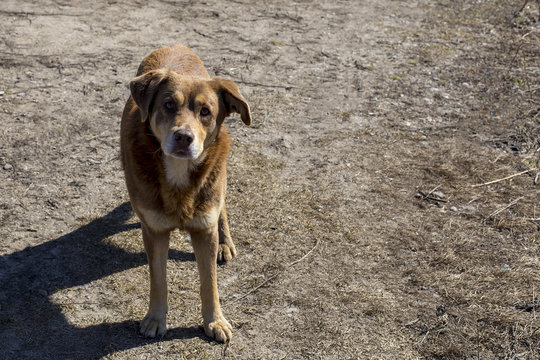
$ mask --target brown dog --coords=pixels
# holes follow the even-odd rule
[[[235,84],[231,81],[210,77],[198,57],[186,47],[179,45],[173,47],[156,50],[143,60],[134,79],[130,82],[131,94],[123,113],[121,125],[121,158],[132,206],[141,221],[143,238],[150,269],[150,298],[149,309],[140,326],[140,332],[149,337],[162,336],[166,333],[167,295],[166,268],[170,231],[176,228],[187,230],[190,234],[200,276],[200,290],[204,328],[207,335],[221,342],[229,341],[231,337],[231,326],[223,316],[220,307],[217,286],[216,261],[228,261],[237,254],[230,236],[225,206],[226,178],[226,161],[230,140],[223,124],[225,118],[232,112],[239,113],[246,126],[252,124],[249,106]]]

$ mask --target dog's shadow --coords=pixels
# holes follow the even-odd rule
[[[145,339],[137,333],[138,322],[132,320],[116,323],[109,323],[81,328],[70,324],[60,309],[49,300],[49,295],[58,290],[86,284],[95,280],[147,263],[145,253],[129,253],[120,248],[106,244],[103,240],[115,234],[139,227],[139,224],[125,224],[131,216],[131,208],[129,203],[124,203],[108,214],[87,224],[68,234],[38,246],[30,247],[18,252],[0,257],[0,359],[98,359],[111,353],[144,345],[157,340]],[[165,339],[197,337],[207,339],[199,327],[170,329]],[[169,258],[179,261],[195,261],[194,254],[177,251],[170,249]]]

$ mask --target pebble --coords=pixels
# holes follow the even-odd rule
[[[451,206],[450,209],[450,211],[456,212],[457,210],[457,208],[455,206]]]
[[[4,170],[10,170],[14,167],[10,164],[5,164],[3,167]]]

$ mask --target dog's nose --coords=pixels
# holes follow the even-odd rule
[[[179,146],[182,147],[187,147],[192,143],[194,139],[194,135],[193,132],[189,129],[179,129],[181,130],[177,130],[174,134],[174,139]]]

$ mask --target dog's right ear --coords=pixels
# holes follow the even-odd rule
[[[131,94],[141,113],[141,121],[145,122],[149,115],[150,108],[160,84],[166,79],[169,73],[169,70],[163,69],[156,69],[148,72],[133,79],[130,83]]]

